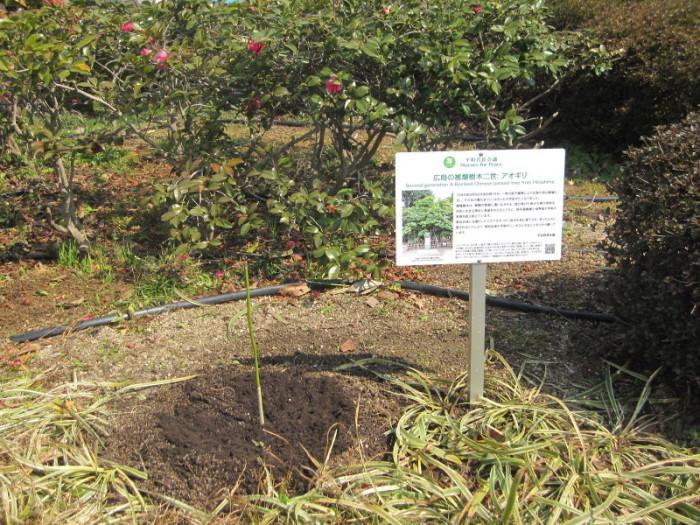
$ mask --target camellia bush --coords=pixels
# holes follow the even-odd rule
[[[391,178],[379,172],[373,158],[388,138],[410,150],[447,148],[470,142],[495,147],[531,140],[547,119],[530,115],[533,106],[576,70],[606,68],[605,51],[574,34],[551,31],[542,2],[526,0],[477,2],[408,0],[399,4],[360,0],[337,2],[318,0],[213,3],[190,0],[169,0],[138,6],[108,2],[81,13],[83,24],[95,38],[88,51],[72,49],[86,65],[82,81],[52,76],[47,85],[85,102],[120,130],[139,135],[173,170],[172,182],[157,186],[151,205],[160,207],[180,252],[214,250],[224,246],[275,254],[295,253],[315,262],[312,271],[327,274],[377,272],[381,246],[370,240],[385,232],[393,214]],[[291,116],[307,124],[283,142],[268,137],[276,119]]]
[[[5,140],[10,153],[36,165],[49,167],[61,196],[58,210],[46,209],[49,221],[58,231],[72,237],[84,251],[88,248],[88,235],[81,227],[77,212],[77,201],[74,177],[74,159],[77,154],[90,150],[94,144],[117,132],[109,120],[100,125],[88,125],[80,112],[75,109],[81,100],[75,94],[76,87],[92,76],[94,62],[93,55],[97,37],[83,22],[87,13],[81,7],[67,6],[61,0],[56,0],[36,9],[30,9],[12,17],[0,19],[0,85],[6,93],[2,95],[3,119],[7,124]]]

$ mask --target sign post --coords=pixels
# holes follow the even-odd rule
[[[486,263],[550,260],[559,260],[561,256],[565,153],[563,149],[540,149],[536,150],[498,150],[398,153],[396,159],[396,252],[399,265],[470,264],[470,346],[469,359],[470,401],[475,401],[484,396],[485,305]]]
[[[487,265],[482,263],[471,264],[470,275],[470,289],[469,293],[470,309],[470,321],[469,330],[470,336],[469,379],[469,401],[476,401],[483,397],[485,377],[485,329],[486,307],[485,297]]]

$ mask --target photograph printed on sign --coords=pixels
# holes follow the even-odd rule
[[[450,189],[446,191],[434,190],[404,190],[401,195],[402,203],[402,243],[403,251],[422,250],[424,255],[431,253],[438,255],[451,253],[453,228],[453,193]]]
[[[412,265],[509,262],[543,260],[557,260],[561,258],[564,174],[564,149],[545,150],[491,150],[456,152],[399,153],[396,157],[396,245],[398,265]]]

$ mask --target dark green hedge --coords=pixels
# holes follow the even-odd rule
[[[700,0],[549,0],[554,24],[561,28],[589,29],[601,39],[609,50],[621,52],[610,73],[601,78],[579,78],[560,94],[559,104],[561,117],[558,131],[570,140],[592,144],[610,151],[619,152],[631,144],[637,144],[641,136],[651,134],[655,126],[678,121],[700,103]]]
[[[619,195],[621,200],[617,220],[609,231],[608,251],[610,260],[616,268],[610,289],[610,299],[617,313],[626,323],[626,337],[617,357],[632,358],[635,365],[655,368],[662,365],[678,385],[700,390],[700,113],[692,113],[681,123],[658,128],[655,134],[642,140],[642,145],[628,150],[624,176],[611,183],[611,190]]]

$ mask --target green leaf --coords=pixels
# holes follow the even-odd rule
[[[74,47],[78,49],[81,49],[88,46],[88,45],[92,43],[98,39],[98,35],[92,34],[94,35],[89,35],[80,40],[78,43],[76,43]]]
[[[175,248],[174,255],[183,255],[189,252],[190,247],[189,244],[184,243],[180,244],[176,249]]]
[[[338,258],[340,254],[340,250],[338,248],[332,247],[334,248],[325,248],[324,250],[325,257],[332,261],[337,259]]]
[[[198,206],[188,210],[188,214],[192,216],[199,217],[203,217],[208,214],[208,210],[206,208],[199,206]]]

